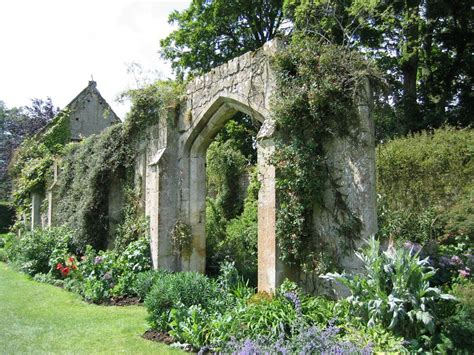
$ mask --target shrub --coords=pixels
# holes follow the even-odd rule
[[[8,256],[7,252],[3,249],[0,249],[0,262],[8,262]]]
[[[13,208],[8,203],[4,201],[0,201],[0,234],[3,233],[7,233],[10,229],[14,222],[15,212]]]
[[[83,297],[88,301],[96,303],[100,303],[110,298],[111,294],[111,290],[115,285],[119,276],[116,268],[115,267],[116,255],[112,252],[99,251],[98,254],[91,246],[87,246],[86,251],[79,268],[83,279],[82,289],[80,291]]]
[[[449,338],[453,345],[454,349],[468,353],[474,349],[474,282],[469,282],[462,285],[462,284],[455,287],[454,293],[458,300],[459,301],[455,308],[454,314],[442,320],[442,331]]]
[[[50,274],[49,273],[47,274],[39,273],[35,275],[34,275],[33,279],[38,282],[45,283],[47,283],[55,286],[62,287],[64,286],[64,282],[63,280],[59,280]]]
[[[151,268],[151,257],[149,240],[146,236],[141,238],[128,244],[123,252],[118,256],[114,265],[115,273],[117,276],[118,274],[117,281],[111,293],[115,296],[131,296],[135,295],[133,285],[138,274]]]
[[[57,251],[68,251],[73,252],[74,246],[72,242],[73,234],[70,230],[64,227],[54,227],[43,229],[34,229],[33,231],[22,234],[20,238],[14,238],[8,248],[9,258],[20,270],[30,275],[41,273],[48,273],[52,268],[50,261],[51,256],[57,254]]]
[[[401,209],[413,211],[421,211],[427,207],[451,205],[461,196],[465,187],[472,184],[472,177],[474,173],[473,147],[474,143],[474,130],[470,129],[458,130],[449,127],[445,127],[429,132],[425,131],[402,138],[397,138],[379,146],[377,150],[377,188],[379,193],[385,196],[390,209]]]
[[[180,273],[169,274],[159,278],[145,298],[145,302],[149,315],[148,320],[153,328],[166,331],[169,330],[170,313],[173,308],[189,307],[195,305],[200,305],[205,308],[210,304],[216,290],[215,283],[203,275],[192,272],[182,272]]]
[[[450,244],[458,236],[469,237],[471,248],[474,237],[474,185],[471,180],[474,173],[474,163],[472,146],[474,146],[474,130],[470,129],[459,130],[449,127],[445,127],[429,132],[424,132],[392,140],[379,146],[377,150],[377,188],[380,198],[378,202],[379,236],[414,241],[423,244],[434,240],[442,244]]]
[[[428,259],[419,260],[418,253],[401,248],[397,249],[390,246],[386,252],[381,252],[379,242],[373,238],[366,249],[356,255],[364,263],[365,275],[328,274],[323,277],[333,280],[337,280],[348,287],[352,295],[348,299],[352,312],[366,322],[368,328],[378,323],[411,341],[423,340],[425,335],[430,336],[434,334],[436,317],[434,313],[435,302],[441,299],[453,299],[448,295],[442,294],[440,290],[430,286],[429,281],[436,273],[428,264]]]
[[[158,282],[158,280],[168,274],[170,272],[163,270],[151,270],[142,272],[137,274],[134,282],[132,286],[133,293],[137,295],[141,300],[144,300],[154,284]]]

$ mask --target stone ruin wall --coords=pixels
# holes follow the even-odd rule
[[[159,123],[147,129],[137,149],[135,164],[135,182],[141,186],[143,208],[150,221],[151,249],[154,267],[172,270],[193,270],[203,272],[205,263],[205,153],[214,136],[237,111],[248,114],[262,123],[257,139],[258,163],[261,186],[259,197],[258,226],[259,290],[272,291],[288,276],[304,285],[308,290],[321,292],[321,284],[314,275],[288,268],[279,260],[275,234],[276,213],[275,178],[275,169],[269,165],[267,158],[274,150],[273,136],[275,131],[271,113],[271,97],[275,86],[269,60],[279,48],[279,43],[272,41],[256,52],[247,53],[226,63],[195,79],[187,85],[185,102],[179,107],[169,107],[161,118]],[[360,126],[353,130],[349,138],[340,138],[325,144],[328,154],[328,163],[340,183],[340,187],[328,186],[324,195],[324,200],[327,208],[323,211],[315,211],[314,226],[315,234],[323,237],[329,247],[337,249],[346,241],[340,239],[338,229],[340,225],[337,215],[335,200],[342,195],[353,215],[360,219],[362,226],[360,232],[353,236],[352,248],[359,246],[361,241],[376,232],[375,191],[375,152],[370,89],[368,84],[360,88],[359,103]],[[193,249],[190,255],[179,255],[174,251],[171,239],[171,232],[178,219],[192,227]],[[354,253],[348,252],[337,262],[348,271],[357,271],[359,267],[354,260]],[[111,198],[109,203],[114,204],[119,198]],[[116,206],[109,206],[110,211],[116,211]]]

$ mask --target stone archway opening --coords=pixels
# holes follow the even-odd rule
[[[219,97],[204,113],[200,118],[188,140],[186,147],[188,162],[188,200],[184,196],[185,208],[188,212],[188,222],[191,228],[192,240],[192,249],[189,255],[182,256],[181,269],[197,271],[204,273],[206,269],[206,164],[206,154],[208,147],[227,122],[240,112],[247,115],[260,124],[261,126],[256,138],[257,162],[257,169],[261,185],[258,200],[258,244],[262,246],[262,240],[274,239],[275,202],[274,189],[274,171],[267,166],[268,160],[268,152],[272,150],[273,144],[269,138],[269,124],[265,122],[266,117],[246,104],[232,98]],[[262,279],[274,278],[272,272],[262,272],[261,261],[266,259],[259,247],[258,264],[258,279],[260,284]],[[264,248],[264,254],[276,260],[275,251],[271,249],[271,245]],[[270,173],[273,185],[269,186],[265,182],[265,175]]]
[[[206,274],[210,276],[218,276],[221,264],[226,261],[233,262],[240,275],[252,286],[257,286],[257,213],[258,193],[257,150],[256,138],[262,123],[239,111],[227,121],[207,149],[206,156],[206,209],[205,213],[206,235]]]

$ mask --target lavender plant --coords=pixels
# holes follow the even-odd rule
[[[352,342],[341,339],[340,334],[341,329],[335,326],[331,323],[328,327],[323,328],[310,324],[304,319],[300,297],[297,292],[291,291],[283,294],[292,304],[296,313],[296,319],[290,326],[289,330],[281,323],[279,327],[279,333],[277,338],[270,336],[258,336],[252,339],[248,338],[244,339],[233,339],[224,346],[223,352],[241,355],[252,354],[318,354],[370,354],[372,351],[370,346],[361,347]]]

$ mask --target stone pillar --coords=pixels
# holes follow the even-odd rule
[[[258,166],[260,183],[260,187],[258,199],[258,292],[274,292],[276,288],[280,286],[287,274],[286,266],[280,261],[276,237],[276,205],[277,207],[276,194],[275,167],[269,163],[269,159],[275,150],[274,141],[272,137],[275,129],[272,121],[266,120],[262,126],[257,138],[257,144]]]
[[[117,228],[121,222],[123,217],[122,212],[124,205],[123,181],[117,176],[112,176],[109,186],[108,197],[108,225],[109,227],[108,232],[107,245],[107,249],[113,249],[115,242],[115,235]]]
[[[163,117],[158,125],[150,128],[149,144],[147,150],[147,161],[145,179],[145,214],[149,217],[150,231],[150,242],[153,265],[155,269],[162,268],[173,271],[177,269],[176,260],[176,254],[174,251],[171,238],[171,232],[177,220],[178,183],[179,179],[177,167],[177,145],[176,132],[173,125],[174,118],[176,114],[174,108],[169,108],[167,116]]]
[[[54,208],[54,193],[56,186],[58,178],[58,166],[56,160],[53,164],[53,182],[50,188],[48,189],[47,194],[48,205],[47,218],[47,227],[51,228],[54,224],[53,218]]]
[[[33,230],[34,228],[41,227],[41,206],[43,199],[43,197],[38,193],[32,193],[31,196],[32,205],[31,210],[31,229]]]
[[[183,271],[196,271],[201,273],[205,273],[206,261],[206,234],[205,230],[206,224],[206,169],[205,165],[206,157],[204,152],[192,152],[190,159],[190,202],[189,200],[190,210],[189,221],[191,226],[192,248],[190,255],[182,255],[182,259],[181,266]]]

